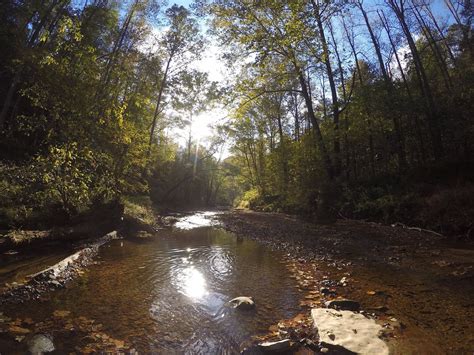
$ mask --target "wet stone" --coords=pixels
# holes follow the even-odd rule
[[[340,300],[335,300],[329,301],[325,303],[326,307],[329,308],[340,310],[357,311],[360,309],[360,303],[356,301],[344,299]]]
[[[249,310],[254,308],[255,304],[252,298],[252,297],[241,296],[233,299],[229,301],[233,308],[245,310]]]
[[[54,344],[51,336],[42,334],[38,334],[34,336],[28,341],[28,348],[29,352],[33,355],[38,355],[51,352],[55,350]]]

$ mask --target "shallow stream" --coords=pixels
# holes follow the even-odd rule
[[[67,313],[68,321],[58,319],[58,327],[75,327],[74,319],[87,319],[97,325],[101,333],[124,342],[141,353],[168,353],[174,351],[194,353],[218,353],[235,352],[254,335],[265,333],[269,326],[281,319],[292,317],[297,313],[300,295],[280,253],[273,251],[253,241],[240,239],[211,224],[212,213],[205,213],[182,218],[173,230],[160,232],[152,238],[116,240],[102,247],[94,265],[78,279],[68,284],[67,288],[56,290],[41,301],[31,301],[24,304],[8,306],[0,311],[12,319],[27,319],[32,325],[53,318],[53,314],[59,310],[59,318]],[[57,353],[77,352],[86,341],[72,335],[66,338],[55,337],[53,329],[52,336]],[[252,296],[257,306],[255,310],[244,312],[228,307],[227,302],[236,296]],[[6,353],[21,353],[26,350],[28,338],[32,336],[33,332],[20,336],[16,344],[0,341],[0,345]]]

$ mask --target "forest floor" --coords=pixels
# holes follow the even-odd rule
[[[241,237],[251,238],[269,246],[286,252],[291,261],[287,262],[307,295],[301,305],[309,308],[322,306],[325,301],[341,297],[358,301],[364,310],[393,330],[385,335],[392,353],[414,353],[439,354],[452,353],[471,353],[474,349],[474,326],[472,322],[474,315],[474,245],[456,242],[435,233],[398,226],[389,226],[352,220],[339,220],[333,225],[317,225],[294,216],[276,213],[265,213],[238,210],[218,215],[223,227]],[[391,326],[394,320],[399,326]]]

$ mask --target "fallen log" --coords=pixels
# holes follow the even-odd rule
[[[27,282],[8,287],[0,296],[0,305],[7,303],[20,303],[32,299],[37,299],[43,293],[52,289],[64,286],[64,284],[79,275],[81,269],[82,269],[91,263],[98,252],[100,247],[112,240],[118,238],[116,230],[107,234],[93,243],[83,246],[80,250],[52,266],[45,269],[37,273],[27,276]]]

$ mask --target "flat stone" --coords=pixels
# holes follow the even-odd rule
[[[358,311],[360,308],[360,303],[356,301],[344,299],[339,299],[341,300],[335,300],[329,301],[325,303],[326,307],[341,310]]]
[[[268,342],[260,343],[259,346],[260,349],[265,352],[281,352],[289,350],[291,347],[291,343],[289,339],[284,339],[284,340],[273,342]]]
[[[314,325],[318,332],[320,341],[329,345],[340,346],[355,353],[362,354],[373,354],[384,355],[389,353],[387,344],[379,338],[379,335],[384,329],[373,320],[365,317],[361,314],[350,311],[338,310],[322,308],[314,308],[311,313]]]

